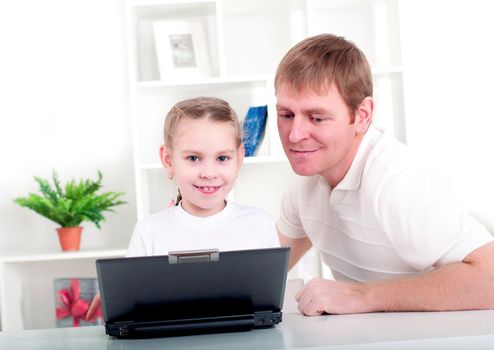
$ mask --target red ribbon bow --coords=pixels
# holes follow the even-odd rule
[[[71,279],[70,284],[70,289],[66,288],[59,291],[58,292],[59,299],[61,303],[61,306],[56,308],[56,319],[58,320],[63,319],[69,317],[73,317],[73,326],[78,327],[81,319],[84,320],[87,311],[89,307],[89,301],[85,300],[79,299],[80,295],[80,281],[76,279]],[[98,310],[97,316],[99,316],[100,310]]]

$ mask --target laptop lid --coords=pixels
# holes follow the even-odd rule
[[[206,252],[175,252],[165,256],[107,259],[99,259],[96,263],[104,318],[107,326],[117,323],[144,323],[163,328],[163,326],[194,328],[194,324],[201,328],[206,323],[220,320],[221,324],[244,322],[248,317],[249,323],[255,313],[266,315],[277,313],[280,321],[288,267],[289,247],[261,249],[217,252],[213,250]],[[278,323],[263,317],[252,326],[267,325],[263,321]]]

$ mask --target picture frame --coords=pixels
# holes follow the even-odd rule
[[[212,75],[209,57],[209,52],[204,23],[200,21],[153,21],[153,27],[160,80],[165,81],[174,81],[178,80],[209,77]]]

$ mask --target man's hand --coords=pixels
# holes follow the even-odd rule
[[[96,313],[101,304],[101,299],[99,291],[94,297],[92,300],[88,310],[85,318],[88,322],[93,320],[96,315]]]
[[[367,301],[367,296],[365,284],[332,281],[319,278],[314,278],[306,284],[304,288],[295,295],[295,298],[298,302],[298,309],[302,314],[310,316],[320,315],[325,313],[330,314],[346,314],[368,312],[372,312],[371,305]]]

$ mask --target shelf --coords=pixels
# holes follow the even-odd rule
[[[220,85],[227,84],[264,84],[272,78],[266,75],[251,75],[249,76],[240,76],[218,77],[213,77],[176,81],[162,81],[160,80],[140,82],[136,83],[136,87],[141,89],[162,88],[170,89],[168,88],[187,87],[185,88],[196,86],[203,87]]]
[[[26,254],[26,252],[20,253],[14,253],[0,256],[0,263],[27,263],[45,261],[60,261],[82,259],[90,259],[108,257],[120,257],[126,255],[126,249],[111,249],[113,250],[90,251],[64,252],[42,253],[38,253]]]
[[[184,18],[209,15],[210,16],[215,15],[216,4],[216,0],[183,0],[179,1],[159,0],[129,0],[129,7],[135,11],[135,15],[141,20],[148,20],[168,18],[174,19],[178,17]]]
[[[38,328],[50,328],[55,327],[55,305],[53,281],[58,278],[96,278],[96,260],[102,258],[117,258],[126,256],[126,249],[111,249],[109,250],[99,250],[68,252],[30,252],[3,254],[0,258],[0,307],[0,314],[2,330],[9,331]]]
[[[372,72],[373,76],[377,76],[393,74],[399,74],[403,73],[403,67],[400,65],[396,65],[394,66],[387,66],[371,67]]]

